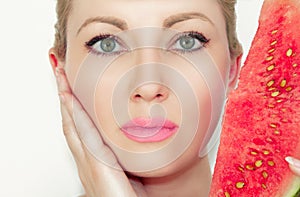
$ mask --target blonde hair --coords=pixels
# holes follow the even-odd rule
[[[67,47],[67,26],[68,18],[70,14],[72,5],[72,0],[57,0],[56,10],[57,20],[56,24],[55,25],[55,35],[54,48],[56,52],[59,59],[63,61],[65,60],[66,51]]]
[[[222,10],[224,18],[225,18],[226,25],[227,37],[228,40],[230,53],[232,58],[236,57],[242,54],[243,50],[242,51],[242,47],[238,40],[236,30],[236,13],[235,8],[236,0],[218,0],[218,2]]]
[[[66,51],[67,47],[67,37],[66,39],[67,25],[68,17],[71,11],[72,7],[72,0],[57,0],[56,10],[57,18],[57,22],[55,25],[56,34],[55,32],[54,50],[55,49],[59,59],[63,61],[65,60]],[[236,57],[242,53],[242,48],[237,38],[236,29],[236,19],[235,8],[236,0],[217,0],[223,12],[224,18],[226,23],[227,37],[228,40],[230,53],[232,58]]]

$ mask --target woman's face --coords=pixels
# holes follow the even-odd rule
[[[188,1],[176,0],[84,0],[74,0],[67,26],[67,50],[65,64],[65,69],[74,93],[84,66],[90,63],[98,66],[99,72],[91,95],[92,107],[87,107],[88,112],[98,127],[106,143],[129,153],[133,152],[144,153],[154,152],[169,146],[172,151],[179,145],[178,132],[185,132],[184,136],[190,136],[190,143],[184,145],[185,151],[176,159],[163,168],[168,170],[159,170],[153,171],[157,176],[186,165],[196,159],[204,138],[211,123],[212,106],[216,104],[212,100],[212,91],[218,92],[209,86],[207,80],[218,81],[215,77],[221,77],[225,91],[234,75],[230,70],[232,63],[229,54],[226,31],[226,25],[220,8],[216,0],[192,0]],[[214,66],[213,70],[217,70],[219,75],[204,76],[201,70],[204,66]],[[120,163],[126,168],[127,163],[133,163],[136,161],[126,161],[130,156],[123,157],[121,152],[115,151]],[[195,62],[188,59],[197,55],[202,55],[204,60],[198,64],[199,71]],[[77,93],[78,98],[83,100],[90,96],[81,89]],[[139,45],[144,39],[155,40],[150,46],[148,41]],[[161,159],[162,155],[158,155],[156,159],[154,155],[153,161]],[[196,124],[196,130],[186,125]],[[95,75],[98,71],[90,70],[90,74]],[[197,113],[199,117],[196,121],[192,120]],[[224,90],[219,90],[221,95]],[[203,68],[209,71],[211,68]]]

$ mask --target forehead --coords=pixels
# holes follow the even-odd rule
[[[167,18],[171,18],[173,15],[177,15],[181,13],[196,13],[206,17],[218,28],[225,28],[223,14],[216,0],[190,0],[186,1],[180,0],[83,0],[74,0],[72,6],[72,11],[70,14],[68,24],[73,29],[78,29],[89,19],[97,17],[107,17],[107,16],[121,19],[127,23],[128,29],[147,26],[152,26],[163,27]]]

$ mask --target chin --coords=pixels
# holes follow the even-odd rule
[[[194,152],[191,152],[191,150],[187,150],[183,155],[171,163],[161,168],[149,171],[141,172],[127,172],[131,175],[143,178],[160,178],[164,177],[175,176],[176,174],[181,172],[193,165],[197,163],[200,159],[201,160],[198,156],[198,151]]]

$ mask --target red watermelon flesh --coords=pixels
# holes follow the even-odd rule
[[[286,155],[300,158],[300,37],[300,0],[265,0],[261,11],[258,29],[245,63],[241,72],[238,88],[229,95],[224,117],[220,144],[210,192],[210,197],[283,197],[300,196],[300,179],[291,172],[285,159]]]

